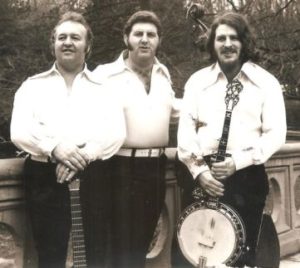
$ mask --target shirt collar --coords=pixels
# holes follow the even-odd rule
[[[50,69],[49,70],[42,73],[38,74],[31,78],[38,78],[45,77],[53,75],[57,75],[61,76],[60,72],[59,72],[55,63],[54,63]],[[89,80],[94,83],[100,84],[99,83],[99,82],[94,79],[91,71],[88,70],[87,65],[85,62],[83,70],[77,75],[82,76],[80,77],[84,76]]]
[[[261,84],[260,77],[258,74],[257,69],[257,65],[250,61],[248,61],[243,64],[241,69],[239,73],[234,77],[240,80],[240,79],[245,77],[257,85]],[[210,71],[211,75],[209,79],[207,79],[207,83],[206,87],[207,87],[217,82],[221,77],[225,77],[225,75],[222,70],[218,62],[217,62],[210,66]]]
[[[265,83],[265,76],[261,74],[265,74],[263,72],[259,71],[260,68],[254,63],[250,61],[243,63],[243,65],[241,71],[242,74],[247,77],[250,81],[258,86]]]
[[[205,75],[205,80],[202,81],[202,86],[203,88],[207,88],[211,86],[217,82],[223,74],[224,77],[224,75],[217,61],[216,63],[215,63],[211,65],[206,68],[205,69],[206,73],[205,71],[204,77]]]
[[[112,69],[111,70],[110,76],[112,76],[122,72],[126,70],[129,70],[128,66],[125,63],[124,56],[126,52],[124,49],[114,64],[114,68]],[[170,75],[167,68],[161,63],[159,61],[155,56],[154,60],[153,71],[156,72],[161,72],[170,82],[171,80]]]

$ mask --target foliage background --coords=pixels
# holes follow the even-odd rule
[[[84,13],[93,30],[95,37],[92,56],[88,60],[89,69],[93,69],[99,64],[106,63],[115,59],[124,48],[122,37],[123,26],[128,17],[134,12],[141,9],[150,9],[156,12],[162,21],[163,29],[163,40],[158,57],[169,68],[177,96],[182,96],[184,84],[190,75],[198,69],[209,64],[209,60],[202,41],[197,42],[197,29],[193,28],[193,21],[186,17],[186,5],[191,1],[177,0],[35,0],[0,0],[0,129],[0,139],[9,140],[9,129],[13,98],[18,87],[27,77],[46,70],[53,64],[53,58],[49,50],[49,35],[60,14],[68,10],[75,10]],[[300,81],[300,1],[294,0],[221,0],[194,0],[205,7],[204,23],[209,26],[215,15],[224,10],[235,10],[247,16],[257,35],[257,50],[260,56],[259,64],[275,75],[285,87],[286,92],[290,95],[299,95]],[[291,130],[300,129],[300,118],[296,110],[300,101],[291,101],[293,109],[288,111],[288,123]]]

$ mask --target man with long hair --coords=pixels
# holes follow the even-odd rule
[[[207,43],[207,49],[210,54],[213,64],[194,73],[186,83],[178,132],[178,156],[188,169],[196,185],[200,186],[206,195],[216,198],[235,209],[243,220],[247,237],[243,253],[233,266],[238,267],[256,267],[256,249],[266,197],[269,189],[264,164],[285,142],[286,126],[285,108],[280,84],[275,77],[255,63],[255,43],[251,29],[245,17],[237,13],[227,12],[214,19]],[[229,96],[236,101],[231,114],[230,129],[223,128],[225,112],[232,108],[226,107],[225,96]],[[213,161],[220,147],[220,142],[227,145],[227,150],[224,159],[219,162]],[[227,131],[228,139],[222,139]],[[239,85],[232,90],[232,84]]]

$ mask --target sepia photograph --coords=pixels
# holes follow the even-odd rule
[[[0,0],[0,268],[275,268],[300,268],[300,1],[296,0]]]

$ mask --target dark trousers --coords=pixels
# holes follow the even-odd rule
[[[155,230],[164,202],[165,196],[165,173],[166,155],[159,157],[147,158],[143,157],[139,158],[133,157],[113,156],[113,175],[112,179],[113,185],[112,231],[111,254],[112,258],[111,265],[114,268],[144,268],[147,253],[154,234]]]
[[[238,171],[233,175],[224,181],[225,189],[224,196],[220,198],[220,202],[227,204],[234,208],[241,217],[245,225],[246,235],[246,248],[244,252],[234,265],[236,266],[241,266],[246,265],[252,267],[256,266],[255,262],[256,258],[256,251],[258,236],[262,222],[262,216],[266,198],[269,188],[267,176],[263,165],[254,165]]]
[[[55,170],[56,164],[37,162],[26,158],[25,165],[25,188],[28,211],[32,227],[33,236],[38,255],[38,262],[39,268],[65,268],[68,244],[71,227],[70,202],[69,192],[67,184],[60,184],[56,182]],[[109,226],[109,216],[111,200],[110,187],[111,178],[110,175],[111,170],[109,161],[96,161],[91,163],[81,175],[81,182],[80,193],[85,240],[87,261],[88,267],[104,267],[104,263],[107,255],[107,226]]]
[[[220,202],[227,204],[234,208],[241,217],[245,225],[246,234],[247,238],[245,247],[247,249],[233,266],[243,267],[245,265],[253,267],[255,264],[256,255],[255,257],[258,235],[261,224],[263,210],[267,194],[269,189],[267,176],[263,165],[259,165],[257,166],[251,166],[236,172],[235,174],[223,181],[225,188],[224,196],[219,199]],[[182,198],[183,202],[182,207],[183,209],[194,201],[192,197],[192,191],[196,185],[196,183],[192,178],[185,166],[177,160],[176,166],[177,170],[177,177],[179,180],[179,184],[182,188]],[[172,267],[184,268],[185,267],[192,267],[192,265],[187,262],[180,251],[177,241],[175,239],[172,246]]]
[[[105,267],[109,252],[108,248],[109,230],[110,226],[111,200],[111,164],[110,160],[101,161],[99,160],[91,163],[81,176],[80,194],[82,209],[84,231],[86,248],[87,264],[89,268]]]
[[[55,165],[50,163],[45,163],[33,161],[28,158],[25,162],[24,170],[25,174],[25,191],[30,222],[32,227],[33,237],[38,256],[38,268],[65,268],[69,235],[71,225],[70,214],[70,203],[68,186],[65,184],[60,184],[56,182],[55,169]]]

